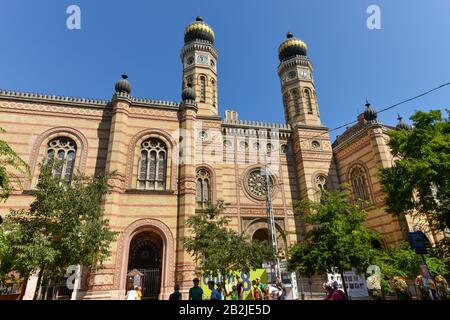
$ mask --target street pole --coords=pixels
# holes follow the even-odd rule
[[[276,234],[276,230],[273,211],[272,201],[272,197],[269,180],[270,179],[267,166],[267,156],[265,156],[265,167],[266,197],[267,211],[268,219],[268,223],[269,237],[272,247],[274,251],[277,255],[274,268],[275,270],[275,278],[279,276],[281,280],[280,262],[278,255],[278,246]],[[271,267],[271,273],[273,270]]]

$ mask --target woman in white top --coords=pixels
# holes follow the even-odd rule
[[[131,289],[127,292],[126,299],[127,300],[138,300],[137,287]]]

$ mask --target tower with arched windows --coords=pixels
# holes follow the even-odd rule
[[[184,35],[184,46],[182,49],[181,56],[183,68],[182,90],[191,85],[196,94],[196,101],[199,109],[198,114],[201,116],[218,116],[217,66],[218,53],[214,46],[215,36],[213,29],[208,24],[204,22],[202,17],[197,17],[195,21],[186,27]]]
[[[321,126],[320,117],[314,83],[312,62],[307,55],[308,48],[306,42],[294,37],[293,33],[288,33],[287,38],[280,46],[278,52],[280,63],[278,70],[278,74],[281,81],[282,94],[286,121],[293,126],[300,124],[307,125]]]

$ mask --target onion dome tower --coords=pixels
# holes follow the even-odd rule
[[[297,38],[290,32],[288,32],[285,39],[280,45],[278,49],[278,55],[280,62],[278,69],[278,73],[281,83],[285,116],[287,123],[294,127],[299,125],[321,127],[320,116],[313,77],[313,69],[312,64],[307,55],[308,51],[308,47],[305,42]]]
[[[204,22],[202,17],[198,16],[195,22],[193,22],[186,27],[184,35],[184,40],[185,44],[196,40],[200,41],[204,41],[213,45],[214,44],[215,36],[213,29],[206,23]]]
[[[182,49],[181,56],[183,67],[182,92],[190,85],[194,93],[195,99],[198,109],[198,115],[218,118],[218,97],[217,74],[217,65],[218,53],[214,46],[215,36],[213,29],[205,22],[202,17],[197,17],[195,21],[189,24],[184,31],[184,45]]]
[[[188,85],[182,92],[182,98],[183,102],[189,102],[194,101],[194,103],[196,99],[196,95],[195,92],[190,84],[188,84]]]
[[[370,103],[369,103],[367,99],[366,98],[366,102],[365,106],[366,108],[364,112],[364,119],[368,122],[375,122],[377,119],[377,115],[376,111],[372,108]]]
[[[284,61],[296,56],[307,56],[307,46],[305,42],[299,39],[294,37],[294,35],[290,32],[287,33],[287,38],[279,47],[278,52],[280,61]]]
[[[400,115],[398,113],[398,118],[397,118],[399,122],[398,123],[396,126],[396,129],[401,130],[411,130],[412,128],[412,126],[406,123]]]
[[[122,73],[121,79],[118,80],[115,85],[115,91],[117,95],[117,93],[128,94],[128,96],[131,92],[131,85],[128,79],[128,77],[126,73],[124,73],[123,75]]]

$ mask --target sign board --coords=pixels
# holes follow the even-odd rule
[[[214,277],[208,274],[203,273],[201,279],[201,287],[203,290],[203,300],[209,300],[211,296],[211,291],[208,287],[208,282],[212,280],[216,284],[219,282],[225,282],[225,285],[228,292],[231,292],[232,286],[236,285],[236,275],[239,275],[243,284],[243,290],[244,288],[243,296],[243,300],[250,300],[251,282],[257,278],[261,278],[261,282],[267,286],[267,273],[265,269],[257,269],[249,272],[236,272],[232,274],[226,276],[220,275]]]
[[[369,296],[365,276],[357,275],[355,271],[348,271],[343,274],[346,285],[348,295],[352,298],[368,298]],[[336,280],[340,289],[343,289],[341,274],[335,273],[333,274],[327,274],[328,278],[328,283],[332,283],[332,280]]]

